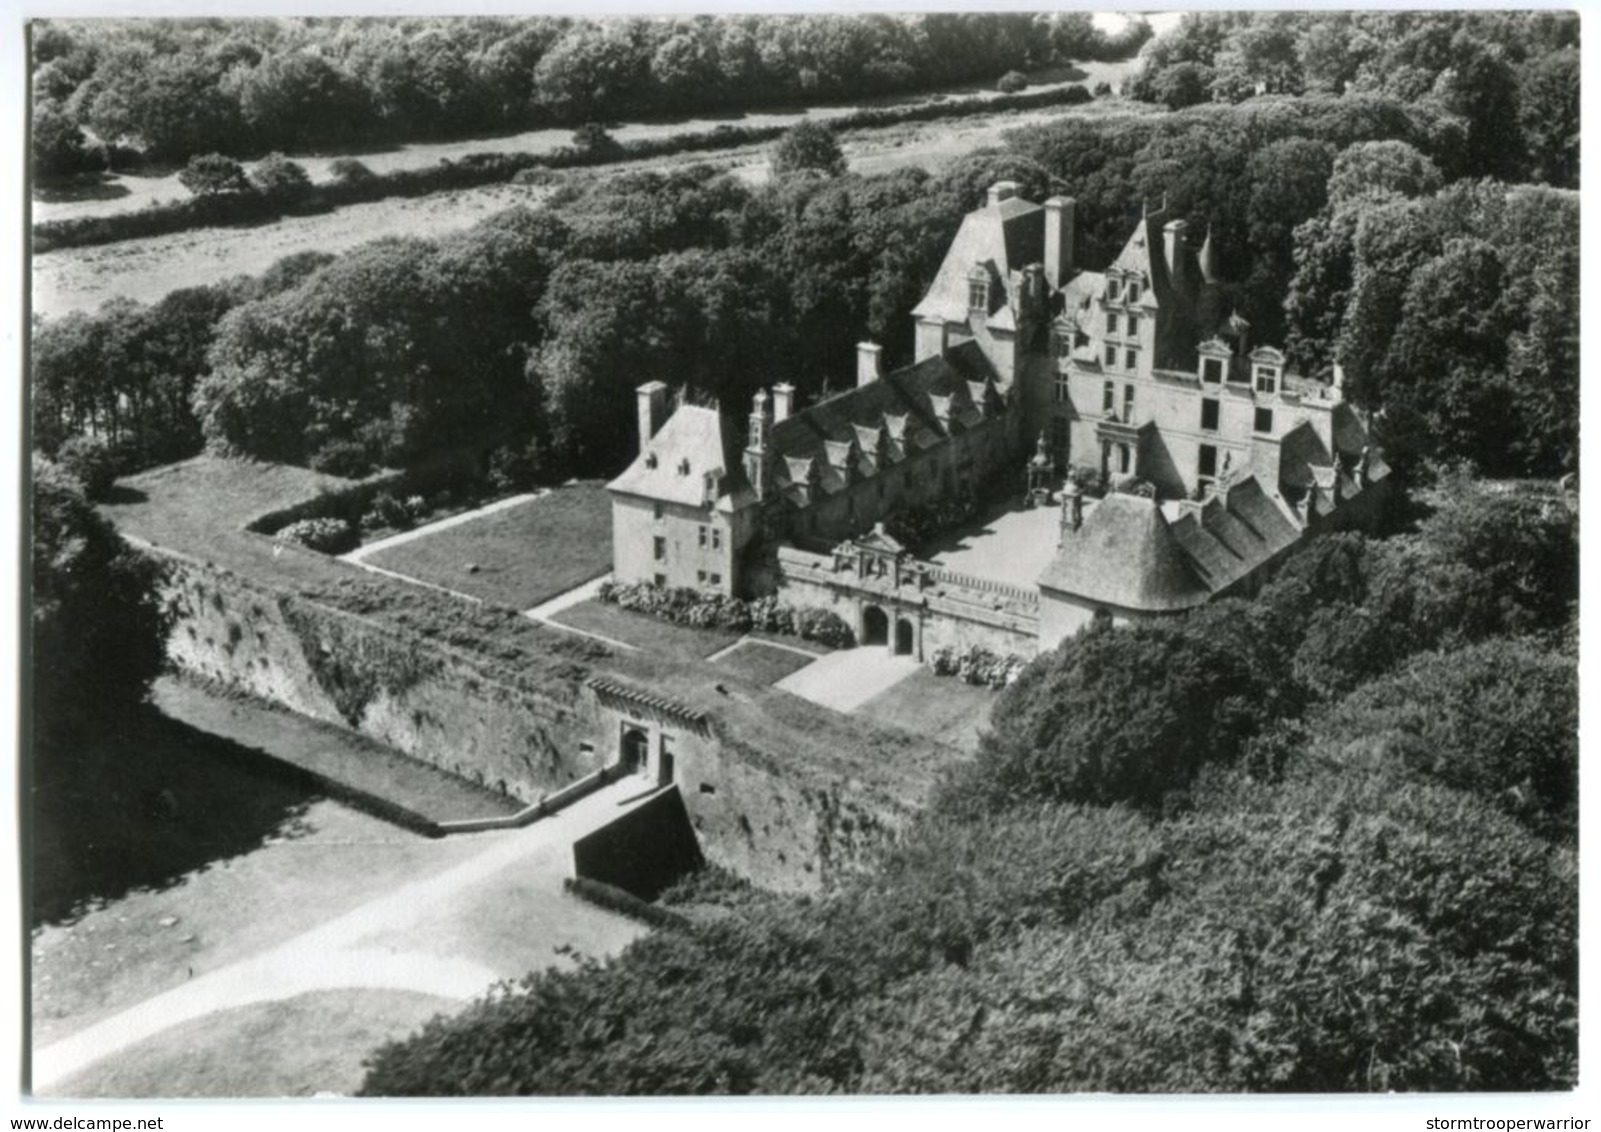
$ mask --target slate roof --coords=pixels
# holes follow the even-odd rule
[[[1301,529],[1268,495],[1253,473],[1240,476],[1224,493],[1214,495],[1173,522],[1169,528],[1195,571],[1212,593],[1217,593],[1236,583],[1295,544],[1301,538]]]
[[[978,344],[972,341],[824,400],[774,424],[770,436],[777,492],[796,506],[803,507],[832,496],[911,456],[944,442],[954,432],[973,427],[1004,407],[995,386],[996,372]],[[802,489],[808,466],[816,469],[815,496]],[[875,450],[869,440],[883,435]]]
[[[1091,509],[1079,530],[1065,532],[1057,553],[1038,580],[1041,587],[1123,609],[1151,612],[1176,611],[1199,605],[1211,595],[1209,589],[1195,573],[1154,500],[1112,492]]]
[[[969,213],[964,219],[931,286],[913,312],[915,318],[936,317],[947,322],[966,323],[969,315],[968,276],[977,263],[988,268],[991,280],[989,314],[999,318],[1002,329],[1011,328],[1009,287],[1012,273],[1043,259],[1045,210],[1042,206],[1015,196]]]
[[[699,507],[706,505],[706,475],[716,475],[715,502],[719,510],[733,510],[757,502],[745,478],[738,454],[739,437],[717,410],[695,406],[680,406],[675,410],[627,469],[607,486],[613,491],[658,501]]]

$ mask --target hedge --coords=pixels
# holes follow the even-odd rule
[[[527,171],[563,169],[728,148],[771,141],[781,136],[790,126],[743,127],[724,124],[714,129],[620,143],[613,149],[564,146],[545,154],[493,152],[471,154],[459,160],[442,159],[436,166],[343,176],[311,185],[303,199],[291,203],[255,192],[211,195],[114,214],[42,222],[33,226],[33,253],[38,254],[61,248],[88,246],[173,233],[201,227],[273,222],[285,215],[316,213],[393,197],[412,197],[506,182]],[[979,113],[1081,104],[1093,100],[1087,88],[1077,84],[1061,88],[1005,95],[927,102],[910,106],[861,110],[827,121],[832,130],[878,127]]]
[[[622,583],[607,581],[598,588],[597,598],[622,608],[691,627],[746,632],[754,630],[799,637],[835,648],[846,648],[854,644],[854,634],[844,620],[830,610],[812,607],[792,608],[769,596],[749,602],[734,597],[682,587],[665,587],[646,582]]]

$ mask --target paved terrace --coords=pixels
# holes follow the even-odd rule
[[[1026,509],[1013,500],[992,509],[981,518],[934,542],[927,548],[924,558],[948,570],[1032,589],[1057,550],[1060,508],[1055,505]]]

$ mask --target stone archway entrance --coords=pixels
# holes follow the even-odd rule
[[[625,774],[640,773],[647,769],[649,742],[646,734],[641,728],[629,727],[623,731],[620,746],[619,766]]]
[[[898,655],[913,655],[915,651],[915,629],[912,623],[904,618],[899,618],[896,623],[895,632],[894,652]]]
[[[889,617],[883,609],[874,605],[864,606],[862,623],[863,625],[862,642],[864,646],[887,645],[889,638]]]

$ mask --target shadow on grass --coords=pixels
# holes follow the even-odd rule
[[[108,201],[130,196],[131,190],[124,184],[114,181],[107,174],[89,174],[69,179],[51,180],[36,180],[32,187],[32,195],[35,200],[50,204],[95,201]]]
[[[169,888],[188,873],[256,849],[268,838],[292,838],[306,834],[305,811],[321,795],[243,747],[169,719],[147,707],[114,735],[77,742],[43,741],[35,745],[27,846],[30,926],[75,919],[81,912],[135,890]]]
[[[148,502],[149,498],[147,493],[136,488],[120,484],[114,484],[105,496],[103,502],[109,505],[128,505]]]

